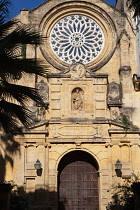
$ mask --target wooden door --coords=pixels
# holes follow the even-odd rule
[[[96,166],[94,166],[94,163],[88,154],[85,155],[85,153],[79,151],[77,152],[71,152],[71,154],[64,158],[66,162],[61,163],[61,164],[65,164],[61,168],[59,172],[59,210],[97,210],[99,209],[98,188],[98,179]]]

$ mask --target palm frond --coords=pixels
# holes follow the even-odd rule
[[[30,30],[29,26],[25,25],[21,25],[17,27],[16,28],[16,29],[12,31],[8,34],[2,38],[0,40],[0,51],[3,51],[4,49],[11,50],[13,49],[15,45],[24,44],[37,45],[41,43],[41,37],[38,32],[32,31]],[[16,40],[15,38],[16,36]],[[11,24],[12,26],[12,23]]]
[[[13,101],[13,99],[14,99],[20,103],[21,105],[26,106],[27,106],[29,101],[32,100],[41,105],[44,105],[43,101],[38,92],[39,91],[34,88],[29,87],[13,84],[11,84],[5,81],[1,81],[0,86],[0,98],[3,98],[4,100]]]
[[[34,88],[12,84],[9,81],[15,82],[20,77],[27,74],[28,76],[33,75],[37,75],[46,77],[48,70],[42,66],[42,63],[34,58],[26,58],[21,56],[21,48],[24,44],[27,45],[31,45],[35,46],[41,43],[42,38],[40,34],[30,29],[30,27],[22,24],[13,20],[9,21],[5,23],[6,18],[9,14],[9,10],[10,0],[0,0],[0,125],[5,131],[8,135],[12,135],[16,131],[21,131],[19,127],[19,120],[24,126],[28,127],[32,123],[31,114],[30,110],[26,108],[30,99],[44,106],[44,104],[37,90]]]
[[[9,12],[9,5],[11,4],[9,0],[0,0],[0,25],[4,24],[5,20],[8,16]]]
[[[10,2],[9,0],[0,0],[0,14],[5,13],[3,14],[7,14],[9,12],[9,8]]]
[[[22,106],[12,103],[8,102],[4,100],[1,100],[0,103],[0,114],[2,114],[10,118],[11,118],[12,122],[15,120],[15,126],[18,122],[19,119],[20,121],[24,126],[29,127],[27,126],[31,125],[32,120],[30,119],[32,119],[30,110],[29,110],[26,108]],[[1,124],[2,123],[2,119],[0,119]]]
[[[2,54],[0,51],[0,77],[6,80],[11,79],[13,79],[13,75],[14,76],[21,74],[21,76],[25,74],[32,75],[39,75],[45,77],[46,77],[48,70],[42,67],[42,63],[41,61],[37,61],[34,59],[20,58],[16,58],[16,54],[14,59],[11,55],[7,54],[6,52]]]
[[[16,27],[14,26],[19,23],[18,22],[14,20],[9,20],[9,21],[3,24],[0,24],[0,39],[4,38],[9,31],[10,30],[11,30]],[[1,17],[0,20],[1,22]]]
[[[1,113],[0,111],[0,125],[4,130],[6,134],[6,135],[11,136],[13,136],[13,134],[18,132],[21,133],[22,131],[22,130],[19,126],[19,122],[12,117],[13,116],[9,116],[4,113]]]

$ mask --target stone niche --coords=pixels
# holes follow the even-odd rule
[[[107,91],[107,102],[108,106],[121,106],[122,104],[122,89],[121,84],[116,83],[114,82],[110,82],[112,83],[108,84]]]

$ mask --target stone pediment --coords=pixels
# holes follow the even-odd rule
[[[41,10],[42,11],[46,11],[46,9],[51,9],[53,7],[57,6],[59,4],[66,3],[66,2],[70,3],[74,1],[69,0],[65,1],[67,0],[58,0],[60,1],[56,0],[48,0],[50,1],[46,1],[34,8],[35,9],[30,10],[30,12],[37,12]],[[87,2],[94,4],[101,5],[102,3],[102,8],[104,7],[103,5],[105,5],[109,7],[113,10],[116,10],[116,12],[121,12],[107,2],[103,0],[97,0],[99,1],[95,0],[94,1],[92,0],[87,0]],[[75,1],[73,2],[78,2],[79,0]]]
[[[42,126],[46,126],[47,125],[49,121],[47,120],[43,120],[37,123],[35,123],[28,128],[30,129],[41,128]]]
[[[52,132],[51,130],[52,136],[54,138],[92,138],[96,137],[100,138],[104,136],[104,128],[108,130],[109,134],[110,133],[112,129],[114,133],[119,131],[123,133],[130,132],[128,133],[135,132],[140,132],[140,129],[135,126],[134,127],[130,122],[127,129],[125,125],[122,121],[113,120],[102,118],[91,119],[85,118],[72,118],[62,119],[58,118],[60,119],[50,119],[49,123],[52,128]],[[54,125],[57,123],[57,126],[53,127],[55,126],[51,126],[51,124],[55,124]]]
[[[140,133],[140,129],[137,127],[132,125],[132,123],[129,123],[129,126],[127,130],[126,128],[122,121],[113,120],[102,118],[91,119],[85,118],[69,118],[63,119],[57,118],[53,118],[49,120],[44,120],[35,123],[27,129],[23,129],[23,134],[33,134],[31,133],[38,134],[49,134],[48,129],[46,129],[46,126],[49,127],[52,125],[56,125],[52,127],[52,130],[53,138],[82,138],[93,138],[95,137],[99,138],[103,137],[103,129],[104,125],[109,125],[110,129],[107,129],[109,133],[113,132],[130,133]],[[63,125],[66,124],[68,125]]]
[[[114,15],[114,8],[106,2],[101,0],[99,1],[92,1],[88,0],[88,2],[80,1],[57,1],[53,0],[45,2],[36,8],[30,11],[28,16],[30,24],[39,29],[42,33],[43,37],[46,37],[40,48],[43,56],[53,67],[60,71],[69,70],[70,64],[78,62],[85,64],[87,68],[89,68],[91,72],[93,72],[103,67],[111,58],[115,51],[117,40],[117,35],[115,26],[110,16],[101,8],[108,7],[112,12],[112,16]],[[62,24],[61,27],[61,22],[67,24],[68,20],[70,26],[70,21],[73,21],[74,18],[79,21],[81,28],[86,25],[87,30],[92,30],[92,34],[90,34],[91,39],[95,36],[94,44],[89,45],[88,42],[89,37],[84,32],[72,32],[69,27]],[[71,33],[69,37],[64,37],[64,41],[59,35],[63,31],[63,36],[66,36],[65,29]],[[71,70],[72,76],[77,78],[77,75]],[[84,71],[78,73],[80,77],[84,75]],[[66,38],[68,43],[63,43]],[[60,48],[66,48],[61,51]],[[58,40],[55,36],[59,36]],[[83,50],[81,46],[85,46]],[[70,47],[67,47],[69,43]],[[81,21],[83,17],[83,22]],[[76,51],[78,46],[78,51]],[[87,42],[85,41],[87,38]],[[77,24],[76,22],[73,23]],[[115,10],[118,13],[116,9]],[[71,18],[71,20],[68,19]],[[114,42],[111,41],[114,40]]]
[[[100,33],[98,35],[94,34],[98,40],[96,41],[94,40],[96,47],[86,45],[84,51],[88,48],[92,48],[89,54],[89,49],[83,53],[86,58],[82,58],[86,64],[86,68],[87,66],[91,72],[97,71],[97,70],[102,68],[111,58],[115,51],[117,42],[117,32],[119,29],[115,25],[117,17],[122,23],[121,17],[121,13],[117,9],[113,7],[105,1],[101,0],[88,0],[87,2],[81,1],[66,1],[62,0],[58,1],[54,0],[49,0],[51,1],[46,1],[37,7],[32,10],[28,11],[22,10],[23,14],[19,14],[18,19],[21,19],[21,21],[26,22],[38,30],[42,33],[43,37],[46,37],[40,48],[43,56],[47,61],[52,66],[56,69],[62,72],[69,69],[69,64],[66,59],[69,57],[69,62],[71,59],[71,55],[75,53],[70,51],[69,56],[64,55],[70,48],[66,50],[61,56],[62,52],[60,49],[56,49],[62,42],[64,40],[60,40],[58,44],[56,40],[53,36],[55,33],[56,28],[55,27],[60,21],[60,25],[58,33],[61,27],[61,22],[63,18],[67,18],[72,15],[74,16],[77,15],[82,16],[87,18],[87,22],[85,21],[83,25],[90,22],[94,21],[94,25],[96,25],[99,30],[96,30],[96,33]],[[72,33],[74,36],[74,40],[72,36],[70,39],[71,44],[74,46],[77,42],[82,45],[82,39],[84,43],[85,37],[82,33]],[[106,11],[102,8],[108,8],[110,12],[106,14]],[[71,71],[73,78],[77,77],[74,72]],[[84,72],[78,74],[81,78],[84,74]],[[75,62],[81,62],[80,58],[79,60]],[[60,56],[57,56],[59,53],[60,52]],[[88,29],[88,23],[86,27]],[[101,33],[97,32],[101,30]],[[78,39],[80,41],[74,41]],[[80,53],[82,55],[82,49]],[[65,26],[62,30],[64,31]],[[113,17],[114,19],[114,24],[113,21]],[[79,7],[81,8],[79,11]],[[62,19],[60,19],[61,15]],[[23,19],[27,19],[26,21]],[[92,23],[90,27],[91,29]],[[76,54],[75,60],[77,56]],[[114,42],[111,41],[114,40]]]
[[[47,76],[49,78],[70,78],[72,80],[79,80],[83,78],[108,78],[108,74],[97,73],[93,73],[93,72],[89,70],[91,69],[84,68],[86,67],[82,64],[80,63],[77,63],[70,65],[69,69],[62,71],[59,73],[48,73]],[[79,71],[78,67],[82,67]]]

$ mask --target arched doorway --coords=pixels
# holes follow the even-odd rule
[[[98,172],[97,174],[98,168],[97,163],[93,157],[89,154],[85,152],[81,151],[74,151],[65,155],[61,160],[58,167],[58,186],[59,198],[58,209],[61,210],[98,210],[99,208],[98,184]]]

